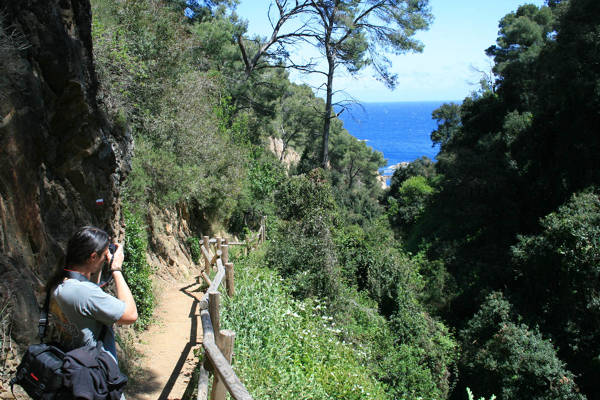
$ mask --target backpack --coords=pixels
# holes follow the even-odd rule
[[[17,368],[16,376],[10,380],[11,392],[15,384],[20,385],[33,400],[70,400],[74,398],[74,394],[81,398],[93,400],[100,399],[119,399],[127,382],[127,377],[121,373],[115,360],[105,351],[100,348],[108,327],[103,325],[96,346],[85,346],[66,352],[57,344],[49,344],[43,343],[48,323],[48,317],[50,297],[49,287],[39,322],[38,333],[41,343],[29,346]],[[83,281],[88,281],[83,275],[67,270],[67,277]]]
[[[50,400],[67,399],[71,398],[70,394],[63,385],[63,375],[61,371],[65,354],[60,348],[54,345],[41,343],[29,346],[20,364],[17,369],[16,376],[10,382],[12,392],[14,384],[20,385],[32,399]]]

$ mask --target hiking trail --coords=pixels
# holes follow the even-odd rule
[[[126,392],[126,399],[131,400],[177,400],[181,399],[191,379],[193,370],[197,364],[198,359],[195,355],[202,346],[202,327],[200,321],[200,311],[195,297],[201,298],[200,285],[192,277],[173,283],[163,283],[157,292],[157,306],[153,314],[154,321],[148,329],[140,334],[138,343],[134,346],[141,355],[133,374],[135,378],[133,383]]]

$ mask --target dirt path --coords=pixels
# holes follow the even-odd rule
[[[127,400],[170,400],[181,399],[189,383],[192,372],[197,362],[194,350],[201,347],[202,333],[198,307],[193,295],[200,297],[199,286],[191,278],[189,282],[182,282],[165,287],[160,290],[158,304],[154,314],[157,321],[145,332],[140,336],[140,343],[135,347],[143,356],[140,361],[142,370],[137,379],[138,382],[127,395]]]

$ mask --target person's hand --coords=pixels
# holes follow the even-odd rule
[[[124,259],[124,257],[123,246],[117,243],[115,243],[116,249],[113,255],[111,256],[113,257],[111,267],[111,271],[122,271],[122,267]]]

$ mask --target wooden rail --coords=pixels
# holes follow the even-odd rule
[[[266,218],[264,215],[261,219],[261,224],[258,232],[250,236],[244,241],[233,242],[227,243],[230,245],[236,245],[245,246],[244,252],[247,254],[248,250],[257,248],[261,244],[265,242],[266,236]]]
[[[229,261],[229,244],[227,239],[217,238],[211,239],[205,235],[200,243],[203,262],[203,269],[199,276],[206,281],[209,287],[199,302],[201,319],[203,331],[203,345],[205,357],[205,364],[200,369],[197,394],[197,400],[206,400],[208,396],[209,369],[213,374],[213,383],[210,400],[225,400],[227,392],[236,400],[252,400],[251,396],[233,370],[231,366],[235,334],[232,330],[220,330],[220,294],[219,290],[224,278],[228,296],[234,296],[234,266]],[[212,269],[216,269],[216,274],[212,280],[208,277]]]

